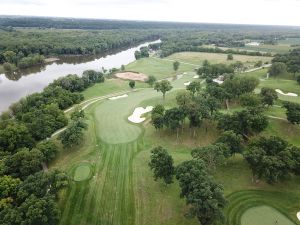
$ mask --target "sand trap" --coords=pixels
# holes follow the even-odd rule
[[[300,222],[300,211],[298,212],[297,213],[297,217]]]
[[[261,44],[258,42],[249,42],[251,43],[247,43],[246,45],[251,46],[259,46]]]
[[[190,85],[191,82],[185,82],[184,85],[186,86]]]
[[[140,117],[144,114],[149,112],[153,110],[153,106],[147,106],[146,108],[140,107],[136,108],[132,114],[132,115],[128,117],[128,120],[134,123],[139,123],[143,122],[146,118],[142,117]]]
[[[217,79],[213,79],[213,81],[219,84],[222,84],[224,81]]]
[[[297,97],[298,95],[297,94],[288,92],[289,93],[284,93],[283,91],[279,89],[275,89],[276,92],[282,95],[293,97]]]
[[[193,76],[194,79],[198,79],[199,77],[199,75],[197,75]]]
[[[116,73],[115,76],[121,79],[130,80],[142,81],[146,81],[148,79],[147,75],[141,73],[129,72],[122,72],[120,73]]]
[[[177,79],[181,79],[183,76],[183,74],[179,74],[181,75],[177,75]]]
[[[126,94],[122,95],[109,98],[109,100],[116,100],[122,98],[128,97],[128,95]]]

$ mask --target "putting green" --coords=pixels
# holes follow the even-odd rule
[[[263,205],[259,206],[248,209],[242,216],[241,219],[241,225],[295,225],[295,223],[294,223],[285,216],[275,209],[271,207]]]
[[[76,167],[74,173],[74,178],[73,176],[74,181],[83,181],[89,179],[91,176],[92,170],[91,172],[91,167],[89,163],[83,163],[85,164],[81,164]]]

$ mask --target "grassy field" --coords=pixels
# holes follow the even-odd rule
[[[241,61],[247,65],[252,65],[256,62],[260,60],[264,63],[266,62],[270,62],[272,58],[270,57],[251,56],[241,55],[233,55],[234,59],[232,60],[227,60],[227,54],[217,53],[194,52],[179,52],[181,53],[177,53],[170,55],[172,56],[167,57],[168,59],[181,61],[194,64],[202,64],[204,60],[208,60],[211,63],[222,63],[229,64],[233,63],[237,61]]]
[[[191,159],[190,151],[195,147],[207,145],[214,142],[218,137],[220,133],[215,124],[205,121],[194,137],[187,124],[179,134],[178,140],[174,133],[167,130],[156,131],[147,119],[143,124],[131,124],[127,119],[135,107],[162,104],[166,107],[172,107],[176,105],[175,94],[185,88],[184,83],[194,80],[193,66],[182,64],[179,73],[188,72],[183,77],[172,81],[173,88],[171,92],[167,93],[166,100],[162,101],[162,95],[151,88],[145,88],[128,94],[128,97],[116,100],[103,100],[95,103],[86,109],[86,115],[89,126],[84,143],[71,149],[61,151],[55,162],[50,165],[51,168],[58,168],[66,171],[78,182],[72,181],[70,187],[60,194],[60,206],[62,210],[62,216],[61,225],[116,225],[162,225],[195,225],[200,223],[195,219],[189,219],[184,216],[188,210],[183,199],[179,197],[180,190],[177,182],[167,186],[160,181],[155,182],[148,166],[151,148],[158,145],[166,147],[172,155],[176,165],[185,160]],[[236,155],[229,159],[226,165],[221,166],[215,171],[214,176],[224,187],[224,191],[229,203],[224,215],[229,219],[223,225],[238,225],[245,211],[244,219],[248,216],[247,209],[262,205],[269,205],[277,210],[296,224],[296,212],[300,210],[300,177],[292,177],[285,182],[274,185],[269,185],[262,181],[254,184],[251,179],[251,172],[247,164],[241,155]],[[155,75],[159,78],[169,77],[175,74],[172,67],[172,62],[160,59],[147,58],[128,65],[126,69]],[[294,144],[300,146],[300,127],[291,125],[286,121],[274,119],[270,119],[270,123],[263,135],[279,135]],[[130,90],[127,81],[111,79],[102,84],[98,84],[90,88],[83,93],[86,99],[117,92]],[[284,80],[282,86],[280,81],[280,87],[284,92],[288,89],[299,91],[293,80]],[[282,117],[286,116],[282,108],[274,107],[268,110],[266,114]],[[268,85],[272,87],[279,85],[275,79],[270,79],[261,83],[260,87]],[[242,75],[263,77],[267,70],[260,70]],[[142,83],[137,83],[137,87],[149,87]],[[85,167],[81,169],[82,165],[89,165],[90,171]]]
[[[143,58],[131,63],[124,68],[128,71],[134,71],[146,74],[147,75],[153,75],[158,79],[160,79],[173,76],[176,74],[173,69],[173,63],[174,62],[163,59],[151,57],[149,58]],[[177,74],[179,74],[188,71],[192,71],[199,66],[197,66],[185,64],[181,64],[178,69]],[[200,63],[196,64],[200,66]]]

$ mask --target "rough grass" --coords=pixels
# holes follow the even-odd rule
[[[270,57],[251,56],[243,55],[233,55],[234,59],[232,60],[227,60],[227,54],[217,53],[196,52],[182,52],[178,53],[175,53],[168,57],[167,58],[169,59],[187,62],[190,63],[201,65],[202,64],[204,60],[208,60],[211,63],[222,63],[229,64],[233,63],[237,61],[240,61],[249,65],[249,64],[253,64],[258,61],[262,59],[263,63],[267,62],[270,62],[272,58]]]
[[[174,76],[176,74],[174,70],[173,69],[173,63],[174,62],[163,59],[151,57],[149,58],[144,58],[133,62],[126,66],[126,70],[129,71],[133,71],[143,73],[149,76],[149,75],[153,75],[154,76],[158,79],[162,79],[168,77]],[[177,74],[179,74],[188,71],[192,71],[198,66],[194,66],[185,64],[180,64]]]
[[[253,207],[249,209],[242,215],[241,220],[241,225],[262,225],[260,224],[269,225],[279,224],[292,225],[296,225],[292,221],[275,209],[271,207],[263,205],[264,206],[259,206]]]

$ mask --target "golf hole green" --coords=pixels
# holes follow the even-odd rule
[[[91,166],[89,163],[83,163],[85,164],[81,164],[76,167],[74,173],[74,178],[73,176],[74,181],[82,181],[86,180],[90,178],[92,173]]]
[[[261,206],[253,207],[245,211],[241,218],[241,225],[295,225],[295,223],[291,221],[291,220],[274,208],[264,205]]]

